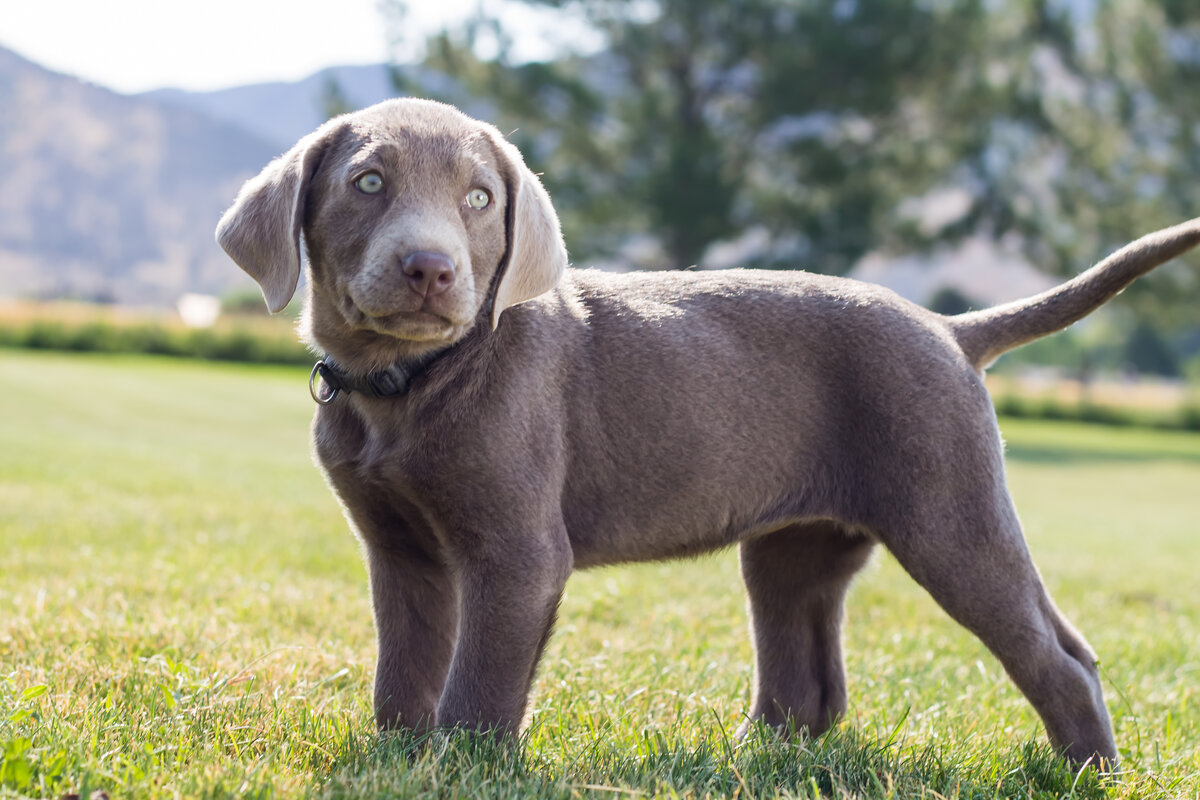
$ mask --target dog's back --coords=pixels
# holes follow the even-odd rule
[[[929,453],[960,449],[946,440],[964,436],[976,439],[993,424],[985,389],[939,317],[875,285],[799,272],[729,271],[618,275],[572,269],[558,289],[509,312],[510,320],[497,334],[493,356],[514,368],[537,374],[522,393],[497,393],[508,405],[495,415],[517,430],[555,430],[552,452],[568,454],[561,460],[563,516],[579,566],[680,555],[721,547],[803,518],[830,518],[865,527],[876,522],[881,499],[873,488],[916,469]],[[505,383],[521,379],[506,373]]]

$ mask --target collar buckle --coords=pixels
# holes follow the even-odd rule
[[[332,370],[324,360],[318,360],[310,373],[309,386],[311,397],[320,405],[328,405],[334,401],[342,389]],[[318,389],[317,382],[319,376],[325,390]]]
[[[376,397],[388,397],[404,393],[408,387],[407,375],[393,368],[368,375],[364,380],[365,387]]]

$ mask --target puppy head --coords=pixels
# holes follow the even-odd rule
[[[271,312],[281,311],[295,293],[300,271],[300,238],[303,233],[309,259],[312,300],[315,329],[377,334],[404,342],[436,346],[456,342],[490,309],[487,323],[495,328],[504,309],[550,290],[560,279],[567,259],[556,214],[543,187],[516,150],[492,126],[478,122],[445,105],[421,100],[394,100],[329,121],[247,182],[217,227],[217,240],[233,260],[259,283]]]

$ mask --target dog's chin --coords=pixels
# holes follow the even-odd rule
[[[417,310],[378,315],[363,314],[356,327],[396,339],[418,343],[453,343],[464,334],[469,325],[427,310]]]

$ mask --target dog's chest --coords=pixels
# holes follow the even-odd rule
[[[486,458],[478,453],[478,433],[447,421],[444,415],[402,413],[398,407],[387,414],[369,415],[348,407],[318,418],[314,428],[314,442],[317,458],[340,495],[369,495],[376,506],[389,506],[388,514],[410,515],[416,509],[427,518],[443,516],[451,509],[467,504],[476,505],[485,504],[492,493],[488,487],[504,471],[494,458]]]

